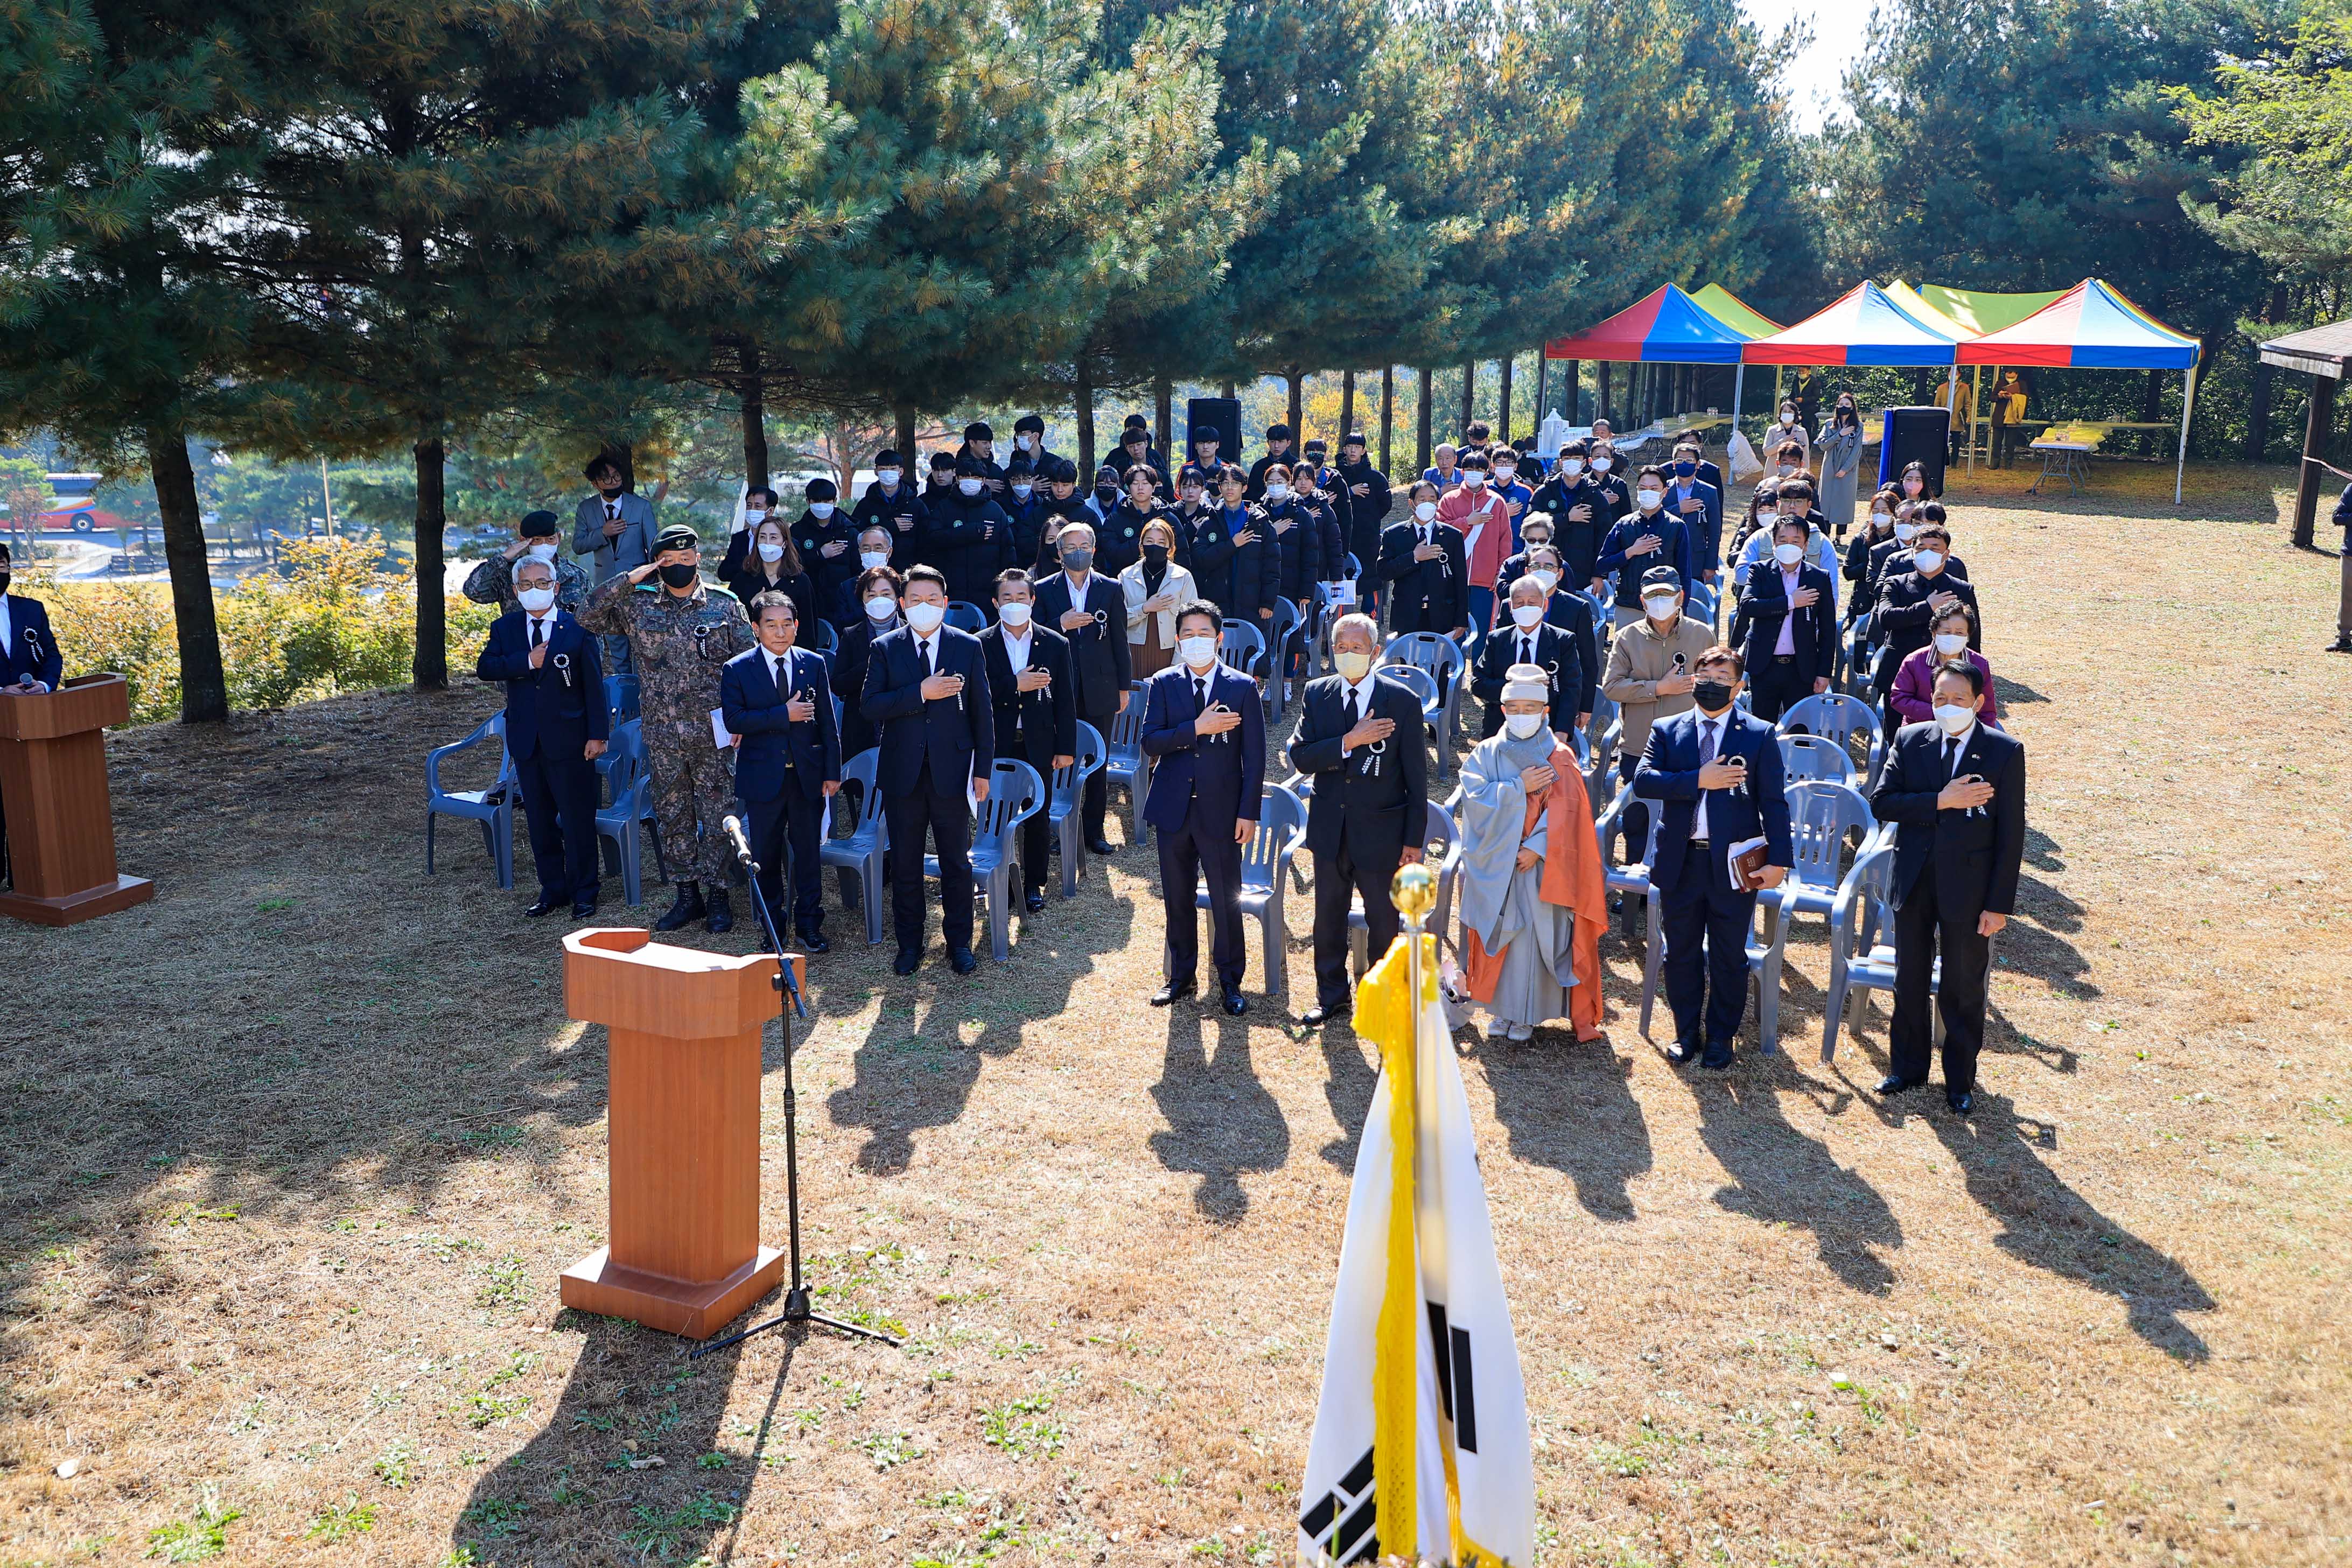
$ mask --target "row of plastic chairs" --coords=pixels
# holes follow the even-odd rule
[[[436,874],[436,819],[445,816],[478,824],[501,890],[513,889],[515,878],[515,816],[521,805],[519,781],[506,742],[504,712],[493,715],[463,740],[432,750],[426,757],[425,856],[427,874]],[[596,762],[607,798],[595,816],[600,840],[610,840],[627,905],[642,903],[642,824],[652,820],[650,772],[638,720],[630,720],[613,728],[605,754]],[[473,791],[446,787],[441,769],[450,759],[494,741],[498,748],[498,766],[489,784]],[[654,849],[661,879],[668,879],[657,833]]]

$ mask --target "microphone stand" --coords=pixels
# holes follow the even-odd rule
[[[752,904],[770,949],[779,959],[779,971],[773,982],[779,995],[779,1017],[783,1047],[784,1108],[790,1273],[782,1310],[775,1317],[727,1337],[696,1347],[688,1355],[688,1361],[732,1346],[766,1331],[796,1324],[815,1324],[899,1347],[902,1342],[894,1336],[814,1311],[802,1262],[796,1140],[796,1094],[793,1074],[793,1017],[808,1016],[791,958],[786,954],[773,914],[759,884],[761,868],[752,855],[739,819],[730,816],[725,823],[738,862],[746,871]]]

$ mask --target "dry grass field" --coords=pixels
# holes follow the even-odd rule
[[[1149,857],[1130,851],[1018,931],[1012,966],[900,979],[837,910],[800,1058],[810,1246],[823,1308],[904,1327],[907,1348],[774,1335],[689,1366],[677,1341],[559,1310],[557,1271],[598,1243],[605,1197],[603,1037],[562,1018],[553,929],[495,889],[478,842],[446,832],[440,876],[422,874],[419,757],[492,708],[473,684],[431,700],[393,691],[237,719],[225,733],[158,726],[113,737],[122,863],[160,882],[152,906],[65,931],[0,931],[0,1563],[779,1564],[1263,1563],[1287,1560],[1355,1137],[1373,1084],[1368,1051],[1343,1027],[1307,1037],[1262,1004],[1246,1020],[1146,1007],[1160,942]],[[1960,552],[1987,596],[1990,651],[2033,781],[2025,899],[2001,953],[1980,1107],[1964,1121],[1931,1091],[1883,1106],[1885,1008],[1824,1067],[1816,1051],[1827,953],[1815,922],[1792,942],[1785,1054],[1694,1082],[1633,1027],[1639,956],[1612,936],[1608,1042],[1460,1040],[1534,1416],[1546,1564],[2328,1564],[2352,1559],[2352,659],[2328,657],[2337,563],[2286,546],[2279,470],[2200,469],[2181,510],[2153,467],[2116,467],[2079,500],[2024,498],[2020,475],[1983,475],[1954,494]],[[771,1039],[765,1198],[771,1239],[783,1235],[779,1047]],[[1292,901],[1294,999],[1311,995],[1304,898]]]

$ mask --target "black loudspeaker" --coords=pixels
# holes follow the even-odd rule
[[[1948,410],[1939,406],[1906,406],[1885,409],[1879,484],[1891,484],[1913,461],[1921,464],[1926,479],[1925,494],[1939,498],[1944,489],[1945,470],[1951,425]]]
[[[1169,453],[1170,461],[1179,468],[1194,460],[1191,431],[1202,426],[1214,427],[1219,433],[1218,456],[1222,461],[1234,464],[1242,460],[1239,400],[1234,398],[1196,397],[1187,400],[1185,424],[1181,453]]]

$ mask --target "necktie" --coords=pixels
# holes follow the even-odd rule
[[[1361,723],[1361,714],[1359,693],[1355,688],[1351,687],[1348,690],[1346,702],[1347,710],[1347,730],[1351,731]]]
[[[921,641],[921,650],[926,668],[927,676],[937,674],[936,653],[936,645],[932,639],[926,638]]]
[[[781,678],[782,660],[775,655],[771,654],[766,656],[772,683],[781,690],[783,684]]]
[[[541,646],[544,639],[544,623],[537,616],[530,619],[530,646],[534,647]]]
[[[1533,639],[1523,633],[1520,642],[1520,650],[1518,662],[1524,664],[1534,664]]]
[[[1717,753],[1717,721],[1708,721],[1702,723],[1702,739],[1700,752],[1700,766],[1703,768],[1715,760]]]
[[[1206,678],[1202,677],[1195,679],[1196,703],[1196,711],[1204,711],[1208,704],[1208,687]]]
[[[1948,782],[1957,771],[1961,749],[1961,741],[1957,738],[1950,738],[1946,742],[1944,769]]]
[[[606,502],[607,521],[618,521],[619,508],[617,500]]]

